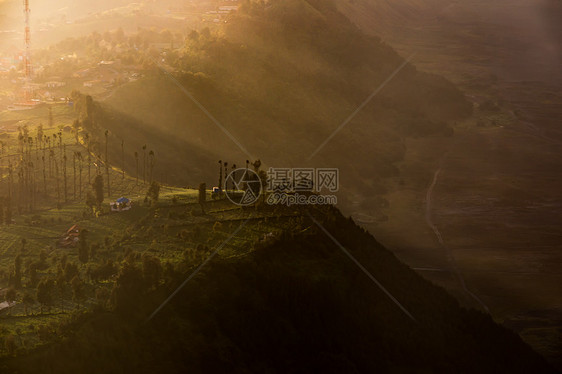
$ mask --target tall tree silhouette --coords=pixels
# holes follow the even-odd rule
[[[72,130],[73,131],[75,138],[75,143],[78,144],[79,144],[79,135],[80,123],[78,119],[76,119],[73,121]]]
[[[79,193],[79,198],[82,198],[82,176],[83,162],[83,158],[82,153],[78,151],[77,153],[77,157],[79,173],[79,181],[78,185]]]
[[[59,167],[57,162],[55,162],[56,183],[57,199],[57,204],[60,204],[61,200],[60,182],[59,173]]]
[[[228,162],[224,162],[224,187],[226,192],[228,192],[227,178],[228,174]]]
[[[45,197],[47,196],[47,192],[46,173],[46,165],[45,154],[45,150],[43,147],[42,156],[41,158],[42,160],[43,181],[43,189],[44,195]]]
[[[43,124],[41,123],[40,123],[37,128],[37,142],[38,142],[40,147],[43,148],[44,134]]]
[[[85,133],[84,136],[84,140],[86,144],[88,156],[88,183],[91,183],[91,158],[90,141],[90,137],[88,133]]]
[[[144,144],[142,148],[143,152],[143,184],[146,183],[146,150],[147,146],[145,145]]]
[[[124,141],[122,138],[121,142],[121,146],[122,160],[122,166],[121,164],[122,170],[122,179],[124,179],[125,175],[125,160],[124,145]]]
[[[139,157],[138,152],[135,151],[134,154],[135,159],[136,163],[136,185],[138,185],[139,175]]]
[[[0,141],[0,171],[3,167],[4,149],[4,142],[2,141]]]
[[[21,254],[19,254],[15,257],[14,266],[14,277],[13,284],[14,288],[18,289],[21,288],[21,276],[22,276],[21,272],[22,258]]]
[[[108,155],[108,142],[109,130],[105,130],[105,164],[107,180],[107,190],[108,196],[109,198],[111,194],[110,185],[109,164]]]
[[[149,152],[149,165],[150,169],[149,178],[150,183],[154,182],[153,181],[153,170],[154,166],[155,156],[154,152],[151,149]]]
[[[13,166],[10,159],[8,161],[9,165],[9,169],[8,174],[9,172],[8,179],[8,196],[10,200],[12,198],[13,190]]]
[[[222,164],[222,160],[220,160],[218,161],[219,165],[219,176],[218,187],[220,192],[222,192],[222,183],[223,179],[222,174],[223,168]]]
[[[63,153],[63,137],[62,128],[60,125],[59,128],[58,136],[59,142],[59,148],[61,156],[61,160],[62,159]]]
[[[53,177],[52,166],[55,157],[55,153],[54,150],[50,149],[49,152],[49,177],[51,178]]]
[[[98,209],[101,209],[101,204],[103,203],[104,197],[104,192],[103,179],[102,175],[98,174],[94,179],[92,186],[93,189],[95,194],[95,198]]]
[[[66,165],[67,159],[66,152],[66,148],[64,145],[63,149],[64,148],[62,159],[63,164],[62,165],[63,172],[64,196],[64,201],[67,202],[68,200],[67,180],[67,170]]]
[[[236,189],[236,181],[237,183],[236,176],[236,171],[237,167],[236,164],[233,164],[232,167],[232,190],[235,191]]]
[[[78,256],[81,263],[87,263],[89,259],[89,247],[87,242],[87,238],[88,230],[84,229],[81,229],[79,235],[79,241]]]
[[[77,196],[76,185],[76,167],[77,153],[75,150],[73,153],[73,196],[74,200],[75,200]]]
[[[201,183],[199,186],[198,193],[198,200],[203,214],[206,214],[205,210],[206,198],[206,185],[205,183]]]

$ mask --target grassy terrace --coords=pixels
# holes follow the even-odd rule
[[[110,160],[109,174],[111,197],[107,196],[107,173],[103,162],[104,144],[88,141],[83,130],[77,135],[67,129],[77,116],[71,105],[51,105],[53,124],[49,126],[49,106],[41,106],[31,110],[0,113],[0,123],[4,128],[0,135],[4,150],[0,158],[0,197],[7,198],[11,192],[12,223],[0,225],[0,287],[2,298],[13,282],[17,255],[21,261],[21,288],[16,289],[16,304],[0,311],[0,356],[45,344],[57,335],[58,328],[71,320],[73,315],[108,303],[115,278],[124,262],[133,262],[141,267],[145,257],[158,259],[164,272],[168,270],[187,274],[204,260],[244,222],[244,226],[222,249],[218,256],[233,257],[246,255],[267,234],[275,236],[301,222],[300,213],[294,209],[241,208],[225,200],[212,200],[209,191],[205,215],[198,204],[198,190],[161,186],[158,203],[145,202],[149,183],[143,182],[141,161],[139,177],[123,174],[120,160]],[[85,243],[88,250],[88,261],[80,260],[78,247],[59,247],[59,241],[69,228],[75,224],[87,231]],[[103,176],[105,196],[101,212],[95,214],[86,204],[87,193],[93,191],[91,183],[98,172]],[[132,210],[111,214],[108,203],[124,195],[133,202]],[[39,303],[38,285],[53,280],[49,301]],[[38,127],[41,123],[48,142],[37,143]],[[32,142],[21,142],[20,130],[32,138]],[[33,193],[29,192],[25,178],[32,181]],[[74,157],[79,151],[83,160],[75,162]],[[12,180],[10,184],[10,163],[12,167]]]
[[[202,214],[197,191],[163,186],[157,206],[150,206],[144,202],[145,185],[137,186],[133,178],[126,177],[120,184],[115,184],[115,196],[121,196],[127,190],[135,193],[126,195],[133,200],[133,209],[119,213],[105,213],[98,217],[93,216],[84,203],[78,202],[63,204],[60,209],[54,208],[16,216],[14,224],[1,226],[0,232],[0,270],[3,276],[0,288],[8,287],[9,274],[13,271],[16,254],[21,254],[22,264],[22,288],[17,291],[17,304],[0,312],[0,336],[4,338],[11,337],[18,349],[35,347],[48,341],[44,331],[56,331],[59,325],[69,320],[72,315],[93,307],[101,301],[96,296],[102,289],[111,292],[114,274],[106,279],[92,279],[88,274],[102,264],[110,260],[114,265],[115,273],[126,256],[133,252],[135,263],[141,264],[143,253],[159,259],[164,268],[172,266],[177,271],[188,273],[229,237],[245,221],[244,227],[220,250],[219,256],[229,257],[242,256],[254,248],[254,244],[270,233],[276,235],[300,222],[300,213],[292,208],[274,212],[253,207],[241,208],[225,200],[211,201],[209,191],[206,214]],[[76,297],[70,282],[61,288],[54,286],[51,305],[40,305],[36,299],[37,289],[32,283],[29,266],[38,262],[42,251],[47,254],[44,267],[37,271],[37,282],[47,278],[56,279],[62,261],[77,264],[82,286],[82,296]],[[78,224],[80,228],[88,230],[87,245],[95,250],[90,252],[89,262],[83,263],[78,260],[78,248],[57,248],[57,241],[72,224]],[[31,295],[35,300],[34,304],[26,305],[21,301],[24,294]],[[5,346],[0,346],[0,355],[10,353]]]

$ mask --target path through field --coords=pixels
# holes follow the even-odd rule
[[[447,252],[447,260],[459,283],[464,291],[474,300],[489,314],[489,309],[485,303],[467,287],[466,283],[462,275],[457,266],[454,256],[449,248],[444,241],[441,233],[432,220],[432,195],[434,191],[434,188],[437,183],[439,175],[443,169],[441,165],[440,168],[435,171],[432,181],[426,193],[425,218],[427,225],[431,228],[435,235],[439,244]]]

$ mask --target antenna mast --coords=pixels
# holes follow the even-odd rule
[[[30,53],[31,45],[30,20],[30,15],[29,0],[23,0],[24,4],[25,26],[24,38],[25,38],[24,68],[25,84],[26,88],[25,90],[26,100],[31,100],[31,89],[30,84],[32,72],[31,61],[31,51]]]

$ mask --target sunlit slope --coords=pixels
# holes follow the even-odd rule
[[[159,163],[172,165],[165,153],[172,142],[184,141],[212,155],[219,155],[242,162],[248,157],[235,143],[239,142],[253,157],[259,157],[270,165],[302,166],[317,147],[402,65],[404,59],[378,39],[364,35],[327,2],[294,1],[273,2],[268,6],[243,7],[218,33],[208,36],[203,34],[190,38],[174,60],[160,67],[173,74],[174,80],[157,68],[152,75],[120,87],[100,107],[127,116],[139,122],[131,131],[138,138],[157,130],[163,139],[153,147],[159,151]],[[311,160],[315,165],[347,168],[346,172],[362,186],[362,176],[381,177],[396,174],[393,164],[403,156],[403,137],[451,134],[448,122],[471,113],[471,106],[451,83],[439,77],[420,72],[408,64]],[[189,95],[196,99],[236,140],[225,134],[193,101]],[[112,125],[99,123],[100,128]]]
[[[83,36],[95,31],[102,32],[116,29],[120,27],[127,32],[133,32],[140,28],[149,28],[154,27],[160,29],[185,30],[186,26],[193,27],[201,20],[200,16],[205,11],[198,9],[199,4],[184,0],[160,0],[156,1],[146,0],[133,1],[127,0],[102,0],[98,1],[80,0],[31,0],[30,9],[31,40],[33,49],[45,48],[69,37]],[[11,32],[0,35],[0,52],[11,54],[23,49],[23,27],[24,23],[23,12],[23,0],[5,0],[0,2],[0,31],[7,30]],[[169,9],[183,9],[184,5],[191,11],[179,17],[173,17],[168,14]]]

